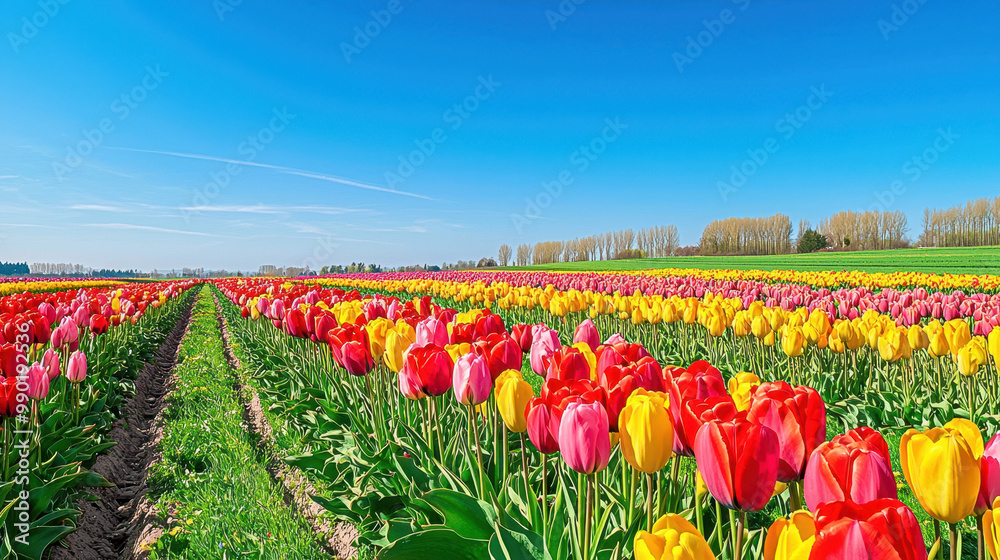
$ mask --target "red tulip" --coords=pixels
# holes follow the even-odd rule
[[[822,443],[826,441],[826,419],[825,404],[819,394],[812,388],[800,386],[793,388],[787,382],[779,381],[761,384],[752,395],[748,417],[752,421],[766,425],[776,433],[779,439],[781,450],[781,464],[778,479],[783,482],[800,481],[804,475],[807,461],[814,450]]]
[[[770,428],[747,420],[741,413],[732,421],[710,421],[700,428],[695,439],[694,452],[698,468],[710,493],[723,505],[730,509],[745,511],[757,511],[763,508],[772,497],[777,479],[779,456],[778,437]]]
[[[560,421],[558,436],[560,453],[568,466],[579,473],[592,474],[602,471],[607,467],[610,456],[610,444],[608,415],[604,407],[598,402],[588,403],[581,400],[574,400],[568,403]]]
[[[524,324],[516,324],[511,327],[511,337],[517,342],[523,353],[528,353],[530,352],[533,339],[532,336],[532,332],[533,326]]]
[[[549,379],[544,382],[541,388],[541,398],[557,403],[578,397],[587,402],[598,402],[606,406],[607,398],[605,390],[589,379],[571,380]]]
[[[14,417],[22,413],[26,410],[26,404],[28,399],[23,389],[26,389],[26,382],[19,382],[18,377],[8,377],[0,381],[0,418],[5,417]],[[17,387],[21,384],[21,390]]]
[[[663,392],[662,381],[659,374],[660,366],[651,358],[643,358],[639,363],[626,366],[617,365],[609,367],[599,374],[599,381],[601,386],[607,394],[607,407],[611,432],[618,432],[618,418],[628,399],[637,388],[643,388],[649,391]]]
[[[27,363],[26,357],[19,350],[18,346],[11,344],[5,344],[0,347],[0,369],[1,377],[14,377],[18,376],[17,367],[19,364],[23,365]]]
[[[546,371],[546,379],[552,379],[553,378],[562,380],[583,379],[591,379],[591,375],[590,365],[583,353],[578,348],[568,347],[564,347],[553,353],[549,359]]]
[[[680,400],[678,407],[671,404],[669,408],[674,422],[674,432],[673,449],[676,454],[684,456],[693,456],[695,439],[700,429],[706,422],[718,420],[723,421],[732,421],[736,416],[738,411],[732,398],[727,395],[702,399]],[[671,397],[670,403],[678,401]]]
[[[443,395],[451,388],[454,363],[448,352],[442,347],[431,344],[421,346],[414,343],[407,351],[403,367],[399,373],[399,382],[402,390],[404,383],[409,387],[416,388],[419,394],[432,397]]]
[[[813,453],[808,462],[805,475],[804,490],[805,500],[810,510],[815,511],[822,504],[830,502],[850,501],[857,504],[863,504],[879,499],[888,498],[897,499],[897,489],[885,441],[880,435],[869,428],[862,428],[873,433],[868,435],[869,439],[877,439],[878,443],[871,443],[866,439],[857,437],[857,431],[836,437],[830,442],[821,444]]]
[[[493,381],[503,372],[509,370],[521,371],[522,366],[523,354],[516,342],[505,335],[491,334],[473,345],[475,353],[484,357],[487,361]]]
[[[452,325],[449,340],[451,344],[473,343],[475,340],[474,331],[475,325],[468,323],[460,323]]]
[[[96,314],[91,317],[90,324],[91,332],[95,335],[101,335],[107,333],[109,329],[109,324],[107,318],[100,314]]]
[[[563,413],[562,399],[543,397],[534,397],[529,403],[526,409],[527,434],[531,442],[542,454],[549,455],[559,451],[559,443],[558,438],[560,421]]]
[[[507,335],[502,317],[487,311],[476,320],[474,327],[474,340],[480,340],[492,334],[498,334]]]
[[[845,502],[833,502],[822,505],[816,512],[816,537],[809,559],[814,560],[870,559],[875,560],[926,560],[927,554],[919,525],[911,510],[899,501],[892,499],[880,499],[861,505]]]

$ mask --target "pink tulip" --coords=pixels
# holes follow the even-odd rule
[[[48,349],[44,354],[42,362],[50,381],[59,376],[61,372],[61,367],[59,353],[52,349]]]
[[[584,343],[588,345],[592,351],[596,352],[597,347],[600,345],[600,335],[595,325],[591,319],[587,319],[579,324],[575,331],[573,344]]]
[[[28,375],[28,389],[27,394],[29,398],[37,400],[45,399],[49,391],[49,378],[45,369],[41,364],[35,363],[29,368]]]
[[[807,465],[804,482],[804,496],[807,505],[813,512],[824,503],[849,501],[861,505],[880,499],[897,499],[897,489],[890,462],[876,446],[864,440],[855,440],[848,435],[835,437],[832,442],[823,443],[813,452]],[[884,440],[878,436],[884,447]]]
[[[562,347],[556,331],[549,329],[543,325],[536,325],[532,330],[532,344],[529,359],[532,371],[541,376],[546,376],[548,358]]]
[[[416,327],[416,343],[421,346],[432,344],[443,348],[449,344],[450,340],[446,324],[439,320],[433,317],[427,317],[419,322]]]
[[[55,322],[56,318],[56,310],[54,306],[48,303],[43,303],[38,306],[37,310],[41,315],[45,317],[50,324]]]
[[[561,454],[568,466],[579,473],[592,474],[604,470],[608,465],[610,454],[610,436],[608,415],[604,407],[600,402],[588,403],[578,400],[568,404],[559,423],[559,446]]]
[[[604,345],[609,346],[613,346],[617,344],[626,342],[625,338],[619,333],[613,333],[604,343]]]
[[[78,351],[71,354],[69,359],[66,374],[67,379],[71,382],[76,383],[82,382],[86,379],[88,366],[86,355],[82,352]]]
[[[980,489],[975,508],[975,512],[978,517],[990,509],[995,500],[1000,496],[1000,434],[996,434],[986,445],[981,461],[981,480]]]
[[[493,387],[493,381],[487,361],[482,357],[470,353],[462,356],[456,361],[453,372],[453,387],[457,401],[464,405],[479,405],[488,399]]]

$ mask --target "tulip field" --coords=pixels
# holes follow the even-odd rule
[[[1,558],[300,558],[614,560],[791,559],[1000,559],[1000,275],[669,269],[646,271],[594,272],[517,271],[365,274],[296,278],[240,278],[136,284],[85,280],[0,284],[4,479],[0,487]],[[147,443],[122,458],[124,434],[135,433],[136,403],[151,404]],[[93,523],[91,502],[105,504],[110,523]],[[105,466],[143,460],[126,476]]]

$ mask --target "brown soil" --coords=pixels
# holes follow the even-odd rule
[[[172,375],[181,342],[190,323],[194,300],[183,313],[181,319],[159,349],[153,364],[147,363],[135,381],[135,395],[127,402],[123,417],[116,421],[107,437],[117,443],[108,453],[99,457],[92,469],[114,485],[113,487],[91,489],[97,500],[80,499],[76,504],[80,512],[77,530],[66,537],[60,545],[52,548],[50,558],[54,560],[93,560],[109,558],[139,559],[147,556],[141,547],[161,536],[163,524],[154,505],[147,500],[146,474],[150,466],[159,461],[158,444],[163,435],[160,416],[173,383]]]
[[[242,384],[239,374],[241,363],[232,350],[227,322],[221,311],[217,295],[213,293],[218,309],[218,320],[224,343],[224,351],[234,377],[234,387],[244,408],[244,422],[246,429],[257,437],[259,450],[265,460],[267,468],[274,480],[282,485],[285,503],[295,508],[298,513],[312,528],[325,548],[336,558],[346,560],[357,558],[357,551],[353,544],[359,536],[356,527],[346,523],[334,523],[322,516],[326,511],[310,498],[317,491],[300,469],[286,464],[277,456],[276,442],[270,425],[264,414],[257,391],[252,387]]]

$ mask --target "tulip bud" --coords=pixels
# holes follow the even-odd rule
[[[673,455],[672,447],[673,439],[673,428],[671,416],[668,406],[668,396],[664,393],[648,392],[640,387],[628,399],[624,408],[621,412],[618,424],[621,438],[620,442],[623,455],[632,467],[643,473],[652,474],[661,470]]]
[[[498,410],[508,430],[514,433],[524,433],[527,429],[527,408],[534,395],[531,385],[519,378],[511,378],[498,385],[497,404]]]
[[[488,399],[493,386],[492,380],[486,360],[474,354],[466,354],[457,360],[453,369],[453,388],[456,399],[461,405],[478,405]]]
[[[59,353],[52,349],[48,349],[44,354],[42,362],[50,381],[61,375],[61,367]]]
[[[66,374],[67,379],[71,382],[76,383],[82,382],[86,379],[88,366],[86,355],[82,352],[78,351],[72,354],[69,359]]]
[[[559,425],[559,448],[564,460],[571,469],[583,474],[594,474],[607,468],[610,456],[609,424],[606,410],[602,404],[597,402],[588,403],[581,400],[577,400],[568,404]]]
[[[37,400],[45,399],[49,391],[49,378],[45,369],[41,364],[35,363],[29,368],[28,375],[28,389],[27,394],[29,398]]]

